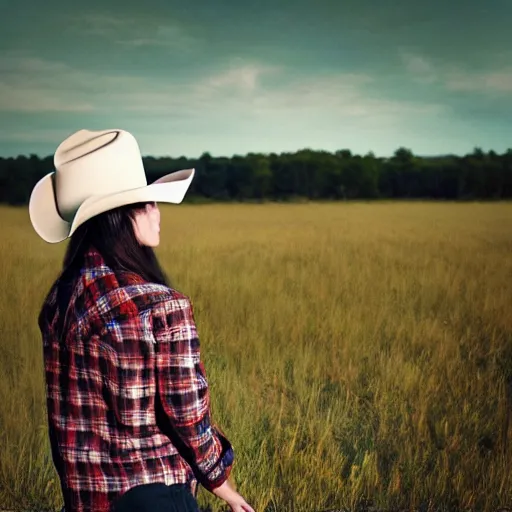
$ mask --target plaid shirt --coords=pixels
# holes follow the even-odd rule
[[[43,338],[49,432],[53,458],[61,483],[66,512],[108,511],[116,498],[134,486],[147,483],[185,483],[195,495],[198,482],[211,492],[228,478],[233,465],[234,453],[231,444],[211,421],[209,389],[204,366],[200,359],[200,346],[190,299],[172,288],[146,282],[132,272],[114,273],[92,246],[87,253],[79,276],[68,282],[56,281],[47,296],[39,316],[39,325]]]

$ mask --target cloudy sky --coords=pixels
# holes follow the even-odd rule
[[[446,153],[465,154],[476,146],[501,152],[512,146],[512,4],[511,0],[320,0],[314,1],[296,0],[197,0],[188,2],[169,0],[75,2],[60,0],[44,2],[2,0],[0,23],[0,157],[34,153],[44,156],[52,154],[61,140],[77,129],[124,128],[137,137],[143,154],[197,157],[206,150],[215,155],[293,151],[303,148],[334,150],[347,148],[360,155],[370,151],[384,157],[402,145],[421,155]]]

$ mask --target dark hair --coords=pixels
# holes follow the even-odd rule
[[[78,227],[71,237],[64,257],[61,277],[76,274],[82,266],[85,253],[92,246],[99,252],[104,259],[106,264],[116,273],[122,271],[134,272],[149,282],[172,286],[159,263],[153,248],[142,245],[138,242],[133,229],[132,220],[137,212],[144,209],[150,202],[142,202],[119,207],[100,214],[90,219]]]

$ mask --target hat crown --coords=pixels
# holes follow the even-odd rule
[[[80,130],[69,137],[60,144],[55,153],[54,160],[55,169],[54,182],[55,197],[58,210],[64,220],[71,222],[80,205],[87,199],[93,196],[107,195],[147,186],[147,182],[141,154],[137,141],[130,133],[123,130],[104,130],[100,131]]]

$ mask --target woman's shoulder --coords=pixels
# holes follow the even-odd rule
[[[138,312],[150,308],[154,310],[162,309],[167,312],[174,309],[181,309],[189,304],[190,300],[188,296],[182,292],[172,287],[165,285],[146,281],[139,275],[135,273],[127,271],[117,274],[118,287],[116,288],[117,296],[115,302],[123,301],[131,303],[136,306],[133,312]]]
[[[185,294],[170,286],[163,284],[147,281],[138,274],[130,271],[124,271],[116,274],[118,288],[126,290],[133,293],[142,292],[149,294],[157,294],[163,299],[174,299],[187,298]]]

